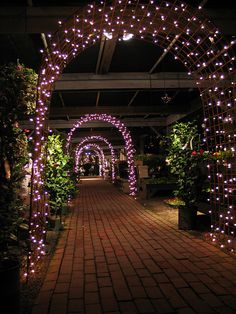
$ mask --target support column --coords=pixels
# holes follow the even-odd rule
[[[146,134],[144,134],[140,136],[139,139],[139,154],[144,154],[144,152],[145,138],[149,135]]]

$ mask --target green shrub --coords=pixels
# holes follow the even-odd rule
[[[63,141],[60,137],[60,135],[53,135],[48,136],[48,140],[45,148],[47,153],[47,157],[45,169],[45,186],[50,196],[50,202],[49,200],[51,214],[60,215],[63,207],[69,197],[73,195],[76,189],[76,184],[75,177],[73,174],[73,164],[71,159],[68,155],[64,153],[63,148]]]

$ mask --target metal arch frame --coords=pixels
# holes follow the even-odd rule
[[[46,117],[54,83],[65,67],[75,56],[79,55],[82,51],[96,43],[104,33],[115,34],[121,39],[124,33],[132,33],[134,37],[156,44],[165,49],[176,39],[169,51],[173,56],[184,64],[190,75],[194,73],[197,77],[196,83],[201,96],[205,117],[205,140],[208,150],[213,152],[217,150],[228,151],[233,153],[236,142],[235,131],[232,122],[234,115],[234,95],[235,82],[233,78],[235,71],[235,55],[232,46],[235,42],[227,42],[209,19],[205,17],[200,9],[195,9],[177,0],[172,3],[162,1],[156,6],[152,0],[148,5],[126,0],[117,2],[112,6],[108,6],[104,3],[100,5],[89,4],[63,23],[59,21],[59,30],[52,36],[48,37],[49,41],[48,48],[43,55],[43,59],[39,75],[39,90],[35,121],[35,144],[33,160],[32,213],[30,230],[31,234],[31,239],[37,239],[37,244],[32,240],[33,260],[37,261],[40,257],[43,250],[43,239],[45,207],[44,191],[43,186],[44,157],[42,145],[46,138]],[[233,250],[232,244],[235,233],[236,222],[234,213],[235,207],[232,193],[225,193],[225,190],[230,191],[235,188],[236,175],[235,170],[235,159],[230,160],[226,159],[227,164],[222,173],[223,179],[218,181],[219,167],[211,161],[209,165],[209,177],[211,181],[211,196],[212,240]],[[38,228],[39,221],[43,221]]]

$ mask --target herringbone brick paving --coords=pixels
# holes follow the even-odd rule
[[[212,245],[186,232],[177,230],[173,224],[159,217],[154,212],[145,210],[137,201],[119,191],[109,183],[101,180],[89,180],[82,183],[75,207],[70,219],[68,228],[62,233],[53,258],[51,262],[44,282],[33,309],[33,314],[55,314],[84,313],[88,314],[111,313],[177,313],[181,314],[202,313],[236,313],[236,260]]]

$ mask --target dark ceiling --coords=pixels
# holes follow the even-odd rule
[[[61,88],[55,85],[51,103],[50,120],[52,127],[67,132],[70,125],[83,114],[94,112],[103,112],[115,115],[126,123],[136,141],[137,150],[139,138],[147,136],[147,144],[166,131],[171,123],[180,119],[188,119],[194,117],[201,116],[201,108],[199,94],[193,83],[189,82],[183,84],[182,78],[187,73],[183,65],[175,60],[170,54],[166,54],[155,69],[150,73],[153,66],[163,54],[163,50],[158,47],[146,42],[133,39],[127,42],[117,41],[113,47],[113,53],[106,55],[112,59],[107,64],[103,59],[99,60],[99,53],[101,49],[101,44],[96,44],[86,50],[73,60],[64,71],[66,80],[69,74],[76,75],[77,79],[82,80],[86,87],[77,89]],[[85,1],[39,0],[1,0],[0,5],[0,64],[19,61],[27,66],[38,70],[40,66],[41,55],[39,51],[43,46],[43,36],[46,28],[55,27],[57,19],[55,15],[57,11],[64,16],[76,9],[81,5],[89,2]],[[236,35],[236,1],[227,1],[227,8],[222,1],[208,0],[205,5],[205,12],[222,30],[229,39]],[[92,134],[101,134],[109,138],[118,148],[121,143],[120,137],[114,128],[102,126],[102,130],[94,125],[90,127],[81,129],[77,133],[76,142],[85,135]],[[49,25],[35,21],[30,24],[27,19],[28,8],[42,8],[43,13],[47,11],[44,7],[50,7],[54,13],[53,17],[48,13]],[[162,98],[167,93],[172,99],[167,105]],[[123,77],[130,77],[127,86],[122,85]],[[201,1],[188,1],[192,6],[198,6]],[[14,18],[23,27],[18,27],[12,22]],[[114,87],[106,87],[113,79]],[[174,79],[175,83],[172,87],[169,80]],[[158,76],[162,81],[162,85],[158,84]],[[96,89],[93,84],[99,83]],[[169,123],[162,123],[168,119]],[[97,79],[103,80],[97,83]],[[26,16],[21,15],[24,11]]]

